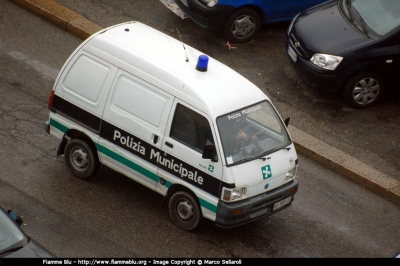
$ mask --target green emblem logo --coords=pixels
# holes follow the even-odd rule
[[[266,165],[266,166],[261,167],[262,175],[264,180],[269,178],[272,177],[272,174],[270,165]]]
[[[214,170],[214,166],[213,165],[209,165],[208,167],[208,171],[211,172],[215,171]]]

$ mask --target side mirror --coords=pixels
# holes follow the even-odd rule
[[[13,220],[19,225],[17,226],[21,226],[23,221],[20,215],[14,211],[12,210],[8,210],[7,212],[8,214],[11,218]]]
[[[214,144],[206,144],[203,151],[202,156],[203,159],[211,159],[212,162],[217,162],[218,160],[217,154],[216,152],[216,148]]]
[[[290,119],[290,117],[287,117],[284,121],[285,126],[288,127]]]

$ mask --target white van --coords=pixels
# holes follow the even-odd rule
[[[71,55],[59,73],[49,99],[49,119],[45,123],[45,131],[61,140],[57,155],[63,155],[74,176],[88,178],[94,175],[102,164],[165,196],[171,218],[178,227],[187,231],[194,230],[204,216],[222,227],[234,227],[273,214],[291,205],[298,187],[296,176],[298,161],[296,151],[285,124],[268,98],[259,88],[225,65],[189,46],[150,27],[138,22],[129,22],[110,27],[95,34],[83,42]]]

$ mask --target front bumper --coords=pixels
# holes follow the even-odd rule
[[[218,205],[216,221],[216,225],[222,227],[226,228],[238,226],[276,213],[290,206],[294,200],[294,196],[297,192],[298,186],[298,182],[296,179],[291,182],[268,192],[241,201],[230,203],[219,201]],[[274,204],[289,197],[291,197],[290,203],[276,210],[273,210]],[[238,209],[242,209],[241,213],[235,215],[233,211]]]
[[[213,7],[208,7],[198,1],[191,0],[187,0],[187,6],[180,0],[174,0],[178,7],[191,19],[197,24],[203,28],[213,30],[223,30],[225,22],[229,16],[235,8],[232,6],[222,5],[218,5],[218,4]]]
[[[318,67],[311,63],[308,57],[304,57],[302,52],[298,49],[288,36],[286,34],[285,39],[285,44],[286,54],[291,64],[300,78],[313,88],[323,92],[331,92],[335,93],[340,92],[345,82],[345,81],[349,79],[349,75],[343,70],[342,66],[339,65],[337,69],[333,70],[325,70]],[[297,61],[295,61],[290,57],[288,51],[290,46],[297,56]],[[342,61],[342,65],[344,64]]]

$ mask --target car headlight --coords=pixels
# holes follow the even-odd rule
[[[316,53],[318,54],[314,54],[310,60],[312,63],[321,68],[329,70],[335,70],[336,68],[340,63],[343,59],[343,57],[325,54]]]
[[[245,187],[241,187],[243,188],[232,188],[234,189],[224,188],[223,191],[223,200],[226,201],[232,201],[240,199],[245,196]]]
[[[299,12],[292,20],[288,28],[287,33],[289,35],[291,31],[295,21],[296,21],[297,17],[301,14]]]
[[[208,7],[212,7],[217,4],[218,0],[202,0],[203,3],[204,1],[205,5],[206,3]]]
[[[297,174],[297,164],[295,167],[286,172],[285,181],[285,183],[292,181],[294,178],[295,180],[295,178]]]

